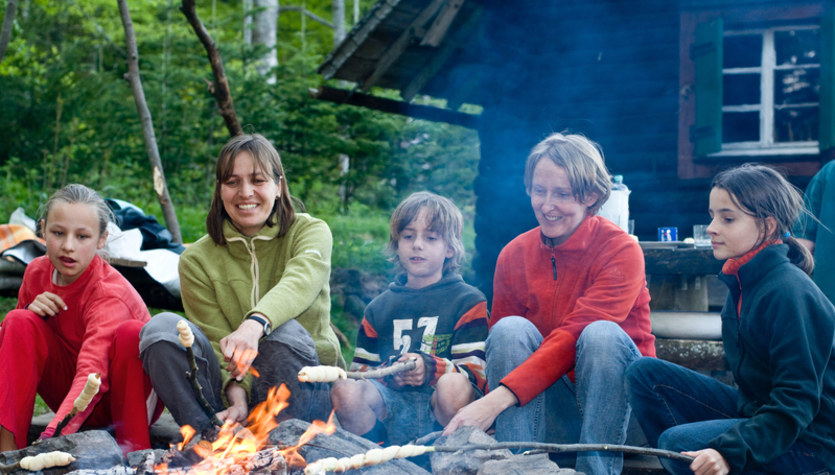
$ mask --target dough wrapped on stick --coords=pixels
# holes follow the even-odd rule
[[[410,371],[416,367],[416,362],[412,358],[410,361],[398,362],[383,368],[366,371],[353,371],[347,372],[338,367],[328,366],[308,366],[302,367],[298,374],[299,381],[304,382],[333,382],[339,379],[377,379],[402,372]]]

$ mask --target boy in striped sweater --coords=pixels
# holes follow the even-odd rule
[[[387,289],[367,306],[358,336],[351,370],[361,371],[411,359],[417,361],[414,369],[379,380],[340,380],[333,384],[331,396],[337,416],[343,428],[374,441],[400,445],[444,426],[459,409],[483,395],[485,388],[485,344],[488,315],[485,297],[479,290],[465,283],[457,271],[464,253],[461,232],[463,221],[460,211],[450,200],[428,192],[419,192],[411,195],[398,206],[391,219],[389,249],[392,260],[404,270]]]

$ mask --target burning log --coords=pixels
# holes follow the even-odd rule
[[[299,381],[306,382],[333,382],[339,379],[378,379],[395,374],[413,370],[416,366],[416,361],[413,359],[403,362],[398,362],[386,367],[379,369],[364,371],[353,371],[347,372],[338,367],[326,366],[306,366],[301,369],[298,374]]]
[[[197,376],[198,369],[192,347],[194,342],[194,337],[188,322],[184,320],[180,320],[177,325],[179,336],[179,342],[185,347],[190,370],[187,374],[196,397],[202,409],[215,426],[222,426],[223,422],[217,417],[214,410],[206,399],[202,391],[202,387],[199,382]]]
[[[94,396],[98,393],[101,382],[101,373],[90,373],[82,391],[75,400],[71,410],[57,425],[52,437],[60,436],[62,431],[74,416],[87,409]]]

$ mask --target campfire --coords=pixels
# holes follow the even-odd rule
[[[278,425],[276,418],[282,410],[288,407],[289,391],[283,384],[279,387],[271,389],[266,400],[252,410],[244,428],[238,424],[224,424],[214,441],[201,440],[194,443],[195,430],[189,426],[183,426],[181,432],[184,440],[176,446],[176,451],[171,450],[167,458],[172,460],[156,464],[152,471],[159,474],[209,474],[218,475],[259,472],[280,473],[292,469],[302,469],[307,464],[298,449],[309,442],[318,434],[331,434],[337,429],[332,419],[327,422],[315,420],[301,436],[295,445],[287,447],[277,447],[270,444],[270,434]]]

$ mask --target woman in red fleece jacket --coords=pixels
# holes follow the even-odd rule
[[[525,183],[539,226],[517,237],[501,251],[496,267],[491,327],[487,342],[487,377],[491,393],[460,410],[446,428],[448,434],[461,425],[473,425],[485,430],[495,422],[496,439],[569,443],[625,443],[630,410],[623,387],[623,373],[628,364],[642,355],[655,356],[642,249],[634,240],[613,223],[595,214],[610,195],[611,182],[598,145],[582,136],[555,133],[533,148],[526,162]],[[588,474],[621,473],[622,455],[612,453],[588,452],[578,455],[576,469]]]

